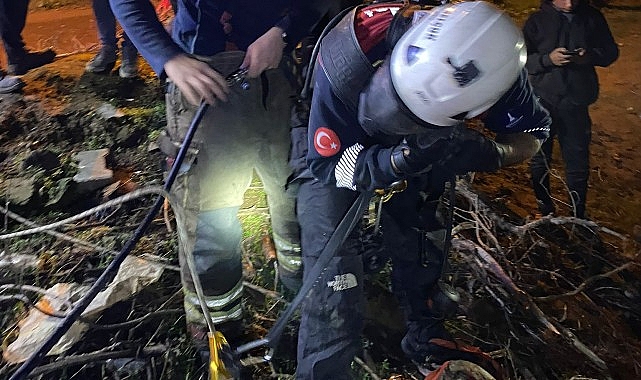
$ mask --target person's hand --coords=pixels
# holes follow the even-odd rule
[[[576,64],[583,64],[587,63],[588,59],[588,57],[586,49],[582,48],[577,48],[575,54],[569,57],[569,61]]]
[[[391,156],[392,166],[397,174],[412,175],[425,173],[431,170],[433,165],[439,161],[443,160],[451,154],[448,128],[436,133],[432,133],[408,136],[404,142],[393,148]]]
[[[452,154],[442,161],[442,166],[456,174],[464,174],[471,171],[478,171],[491,172],[497,170],[502,167],[504,154],[503,151],[496,142],[477,131],[460,125],[453,134],[452,139]]]
[[[226,80],[222,75],[213,69],[206,63],[190,57],[184,54],[179,54],[165,63],[164,68],[169,79],[173,81],[180,90],[185,98],[194,105],[199,105],[202,100],[211,105],[215,105],[217,99],[223,101],[227,101],[227,94],[229,90]]]
[[[568,54],[567,53],[567,49],[563,47],[560,47],[555,49],[551,52],[549,54],[550,61],[556,66],[562,66],[566,65],[571,62],[570,59],[572,56]]]
[[[243,62],[241,67],[248,69],[247,77],[252,78],[256,78],[264,71],[268,69],[277,68],[279,65],[283,54],[283,50],[286,45],[282,37],[283,30],[277,27],[273,27],[264,34],[253,42],[248,48]]]
[[[556,66],[563,66],[569,63],[582,64],[587,61],[587,51],[583,48],[579,48],[573,51],[570,51],[565,48],[560,47],[552,51],[549,55],[550,61]]]

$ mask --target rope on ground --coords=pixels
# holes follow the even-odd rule
[[[2,240],[29,235],[55,229],[61,226],[87,217],[95,213],[121,204],[146,195],[153,194],[161,195],[167,199],[170,197],[167,191],[165,191],[161,186],[149,186],[132,192],[104,203],[74,216],[47,225],[2,235],[0,235],[0,240]],[[3,208],[1,210],[7,210]]]
[[[84,249],[97,252],[108,253],[112,255],[118,254],[118,251],[80,239],[76,238],[64,233],[53,231],[57,226],[52,227],[52,224],[42,226],[11,211],[6,207],[0,205],[0,212],[8,217],[33,229],[20,231],[22,233],[28,231],[34,231],[33,233],[43,232],[60,240],[66,241],[75,244]],[[168,195],[166,194],[156,186],[152,186],[137,190],[122,197],[117,198],[112,201],[117,201],[117,204],[122,204],[132,199],[126,197],[132,194],[136,198],[141,197],[147,194],[158,194],[166,197],[165,202],[168,205],[170,201]],[[179,271],[179,267],[162,262],[157,258],[144,254],[137,257],[146,261],[156,263],[166,269],[174,271]],[[88,213],[93,213],[98,208],[103,207],[109,207],[106,203],[86,211],[81,214],[71,217],[76,218],[80,215]],[[170,228],[169,233],[173,232]]]

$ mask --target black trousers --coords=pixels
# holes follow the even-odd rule
[[[591,139],[591,121],[587,105],[573,105],[562,102],[558,105],[552,105],[542,100],[543,105],[548,109],[552,118],[550,136],[543,144],[540,150],[532,159],[530,163],[531,175],[534,191],[540,211],[544,215],[556,211],[550,191],[549,175],[552,162],[553,143],[554,137],[558,138],[562,156],[565,166],[566,180],[569,191],[569,203],[576,217],[584,218],[590,166],[589,165],[589,146]]]
[[[318,279],[307,278],[308,272],[315,263],[334,230],[359,194],[347,189],[323,184],[313,178],[302,183],[298,192],[298,216],[301,229],[301,244],[303,257],[304,281],[316,281],[315,287],[311,290],[302,307],[298,346],[297,379],[351,379],[350,364],[361,348],[360,336],[363,326],[363,315],[364,309],[362,244],[357,230],[352,232]],[[426,326],[434,324],[434,318],[426,302],[433,287],[440,277],[443,259],[443,252],[423,239],[424,230],[443,229],[435,220],[439,191],[434,192],[434,198],[424,196],[424,180],[411,181],[406,190],[393,196],[390,201],[384,204],[381,222],[385,243],[392,260],[392,286],[406,317],[408,325]],[[417,328],[412,331],[422,331]]]
[[[19,61],[25,54],[25,44],[21,35],[25,25],[29,0],[0,0],[0,34],[7,56],[9,64]]]

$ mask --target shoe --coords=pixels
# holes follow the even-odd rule
[[[9,62],[8,66],[7,71],[10,75],[22,75],[30,70],[44,65],[53,62],[56,56],[56,52],[51,49],[35,52],[27,52],[23,57],[18,60],[13,62]]]
[[[433,352],[434,348],[430,341],[431,339],[436,338],[449,339],[450,337],[443,325],[443,321],[435,321],[427,325],[419,322],[408,322],[408,330],[401,342],[401,348],[407,357],[418,366],[421,373],[426,374],[435,367],[441,364],[445,361],[435,360],[435,356]]]
[[[0,94],[5,94],[17,92],[25,86],[25,84],[20,78],[13,76],[6,75],[1,77],[0,78]]]
[[[479,365],[497,379],[503,379],[502,372],[500,365],[491,357],[479,348],[462,343],[449,338],[442,338],[438,337],[428,338],[424,336],[411,335],[411,330],[401,341],[401,348],[405,354],[410,358],[422,375],[426,376],[436,370],[446,362],[454,360],[464,360]]]
[[[555,211],[555,206],[551,203],[547,201],[539,200],[537,200],[537,204],[539,209],[539,213],[543,216],[548,216],[546,215],[554,214],[556,210]]]
[[[473,363],[462,360],[453,360],[446,362],[436,370],[426,375],[425,380],[461,379],[488,380],[495,380],[497,379],[481,367]]]
[[[122,61],[121,65],[118,72],[119,72],[119,76],[124,79],[130,78],[134,78],[138,76],[138,73],[137,62],[131,63],[133,62],[130,62]]]
[[[108,47],[102,47],[98,53],[86,64],[85,68],[85,72],[96,73],[107,73],[111,71],[115,65],[116,59],[116,50],[112,48]]]
[[[207,372],[207,376],[201,376],[202,379],[222,378],[227,379],[244,379],[249,377],[240,375],[243,373],[242,366],[240,362],[229,345],[223,343],[218,352],[217,355],[220,361],[216,366],[218,373],[214,376],[209,372],[211,369],[210,362],[212,358],[208,347],[197,349],[197,362],[200,368],[203,368],[203,375]]]
[[[122,57],[121,64],[119,70],[119,76],[124,79],[127,78],[135,78],[138,74],[138,54],[136,49],[131,47],[123,47],[122,52]]]

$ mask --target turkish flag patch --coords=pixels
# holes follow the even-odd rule
[[[316,150],[321,156],[326,157],[332,156],[339,152],[341,145],[340,141],[336,133],[332,130],[328,128],[324,127],[319,127],[316,131],[314,135],[314,146]]]

